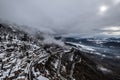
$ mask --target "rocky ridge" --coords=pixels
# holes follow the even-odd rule
[[[119,76],[114,75],[110,77],[107,76],[112,75],[112,73],[109,73],[109,70],[107,75],[106,73],[104,74],[100,69],[99,70],[97,65],[90,57],[90,56],[83,52],[79,50],[78,49],[67,45],[61,46],[57,44],[53,43],[49,44],[43,43],[40,39],[36,38],[36,36],[31,35],[24,31],[20,30],[17,28],[13,26],[4,24],[0,24],[0,80],[119,80]]]

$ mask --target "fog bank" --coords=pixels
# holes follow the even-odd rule
[[[16,23],[16,24],[27,25],[31,27],[36,28],[42,31],[47,33],[48,32],[60,34],[65,33],[86,33],[91,34],[95,32],[99,29],[103,27],[116,26],[120,27],[120,7],[120,3],[119,5],[120,0],[8,0],[0,0],[0,19],[1,19]]]

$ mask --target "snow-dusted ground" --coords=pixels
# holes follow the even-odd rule
[[[48,40],[42,41],[31,35],[23,31],[20,31],[20,30],[13,27],[8,27],[0,25],[0,80],[110,80],[115,77],[116,78],[118,79],[119,77],[116,71],[116,75],[113,75],[113,71],[111,68],[111,66],[107,66],[106,68],[106,63],[103,64],[99,59],[99,57],[101,58],[102,53],[97,53],[95,49],[89,46],[87,46],[80,44],[72,43],[68,43],[77,46],[77,47],[70,46],[63,44],[64,43],[60,41],[56,41],[54,40],[49,38],[51,42]],[[109,75],[104,75],[104,72],[108,74],[112,75],[109,79],[108,76]],[[95,53],[94,55],[88,54],[85,53]],[[101,60],[105,61],[102,58],[106,56],[104,56],[103,55]],[[95,58],[97,57],[98,59]]]

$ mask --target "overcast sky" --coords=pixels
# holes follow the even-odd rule
[[[19,24],[23,25],[22,24],[37,28],[41,30],[45,30],[47,32],[67,33],[91,33],[91,31],[98,29],[102,27],[111,26],[120,26],[120,3],[119,5],[120,0],[0,0],[0,18],[3,20],[5,20]]]

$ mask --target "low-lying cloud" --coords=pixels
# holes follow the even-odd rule
[[[28,25],[28,26],[37,28],[41,30],[42,31],[48,32],[61,34],[62,33],[89,33],[87,34],[94,32],[93,30],[95,30],[105,26],[120,26],[120,7],[120,3],[119,5],[120,0],[8,0],[0,0],[0,18],[4,20],[5,20],[19,24],[24,25]]]

